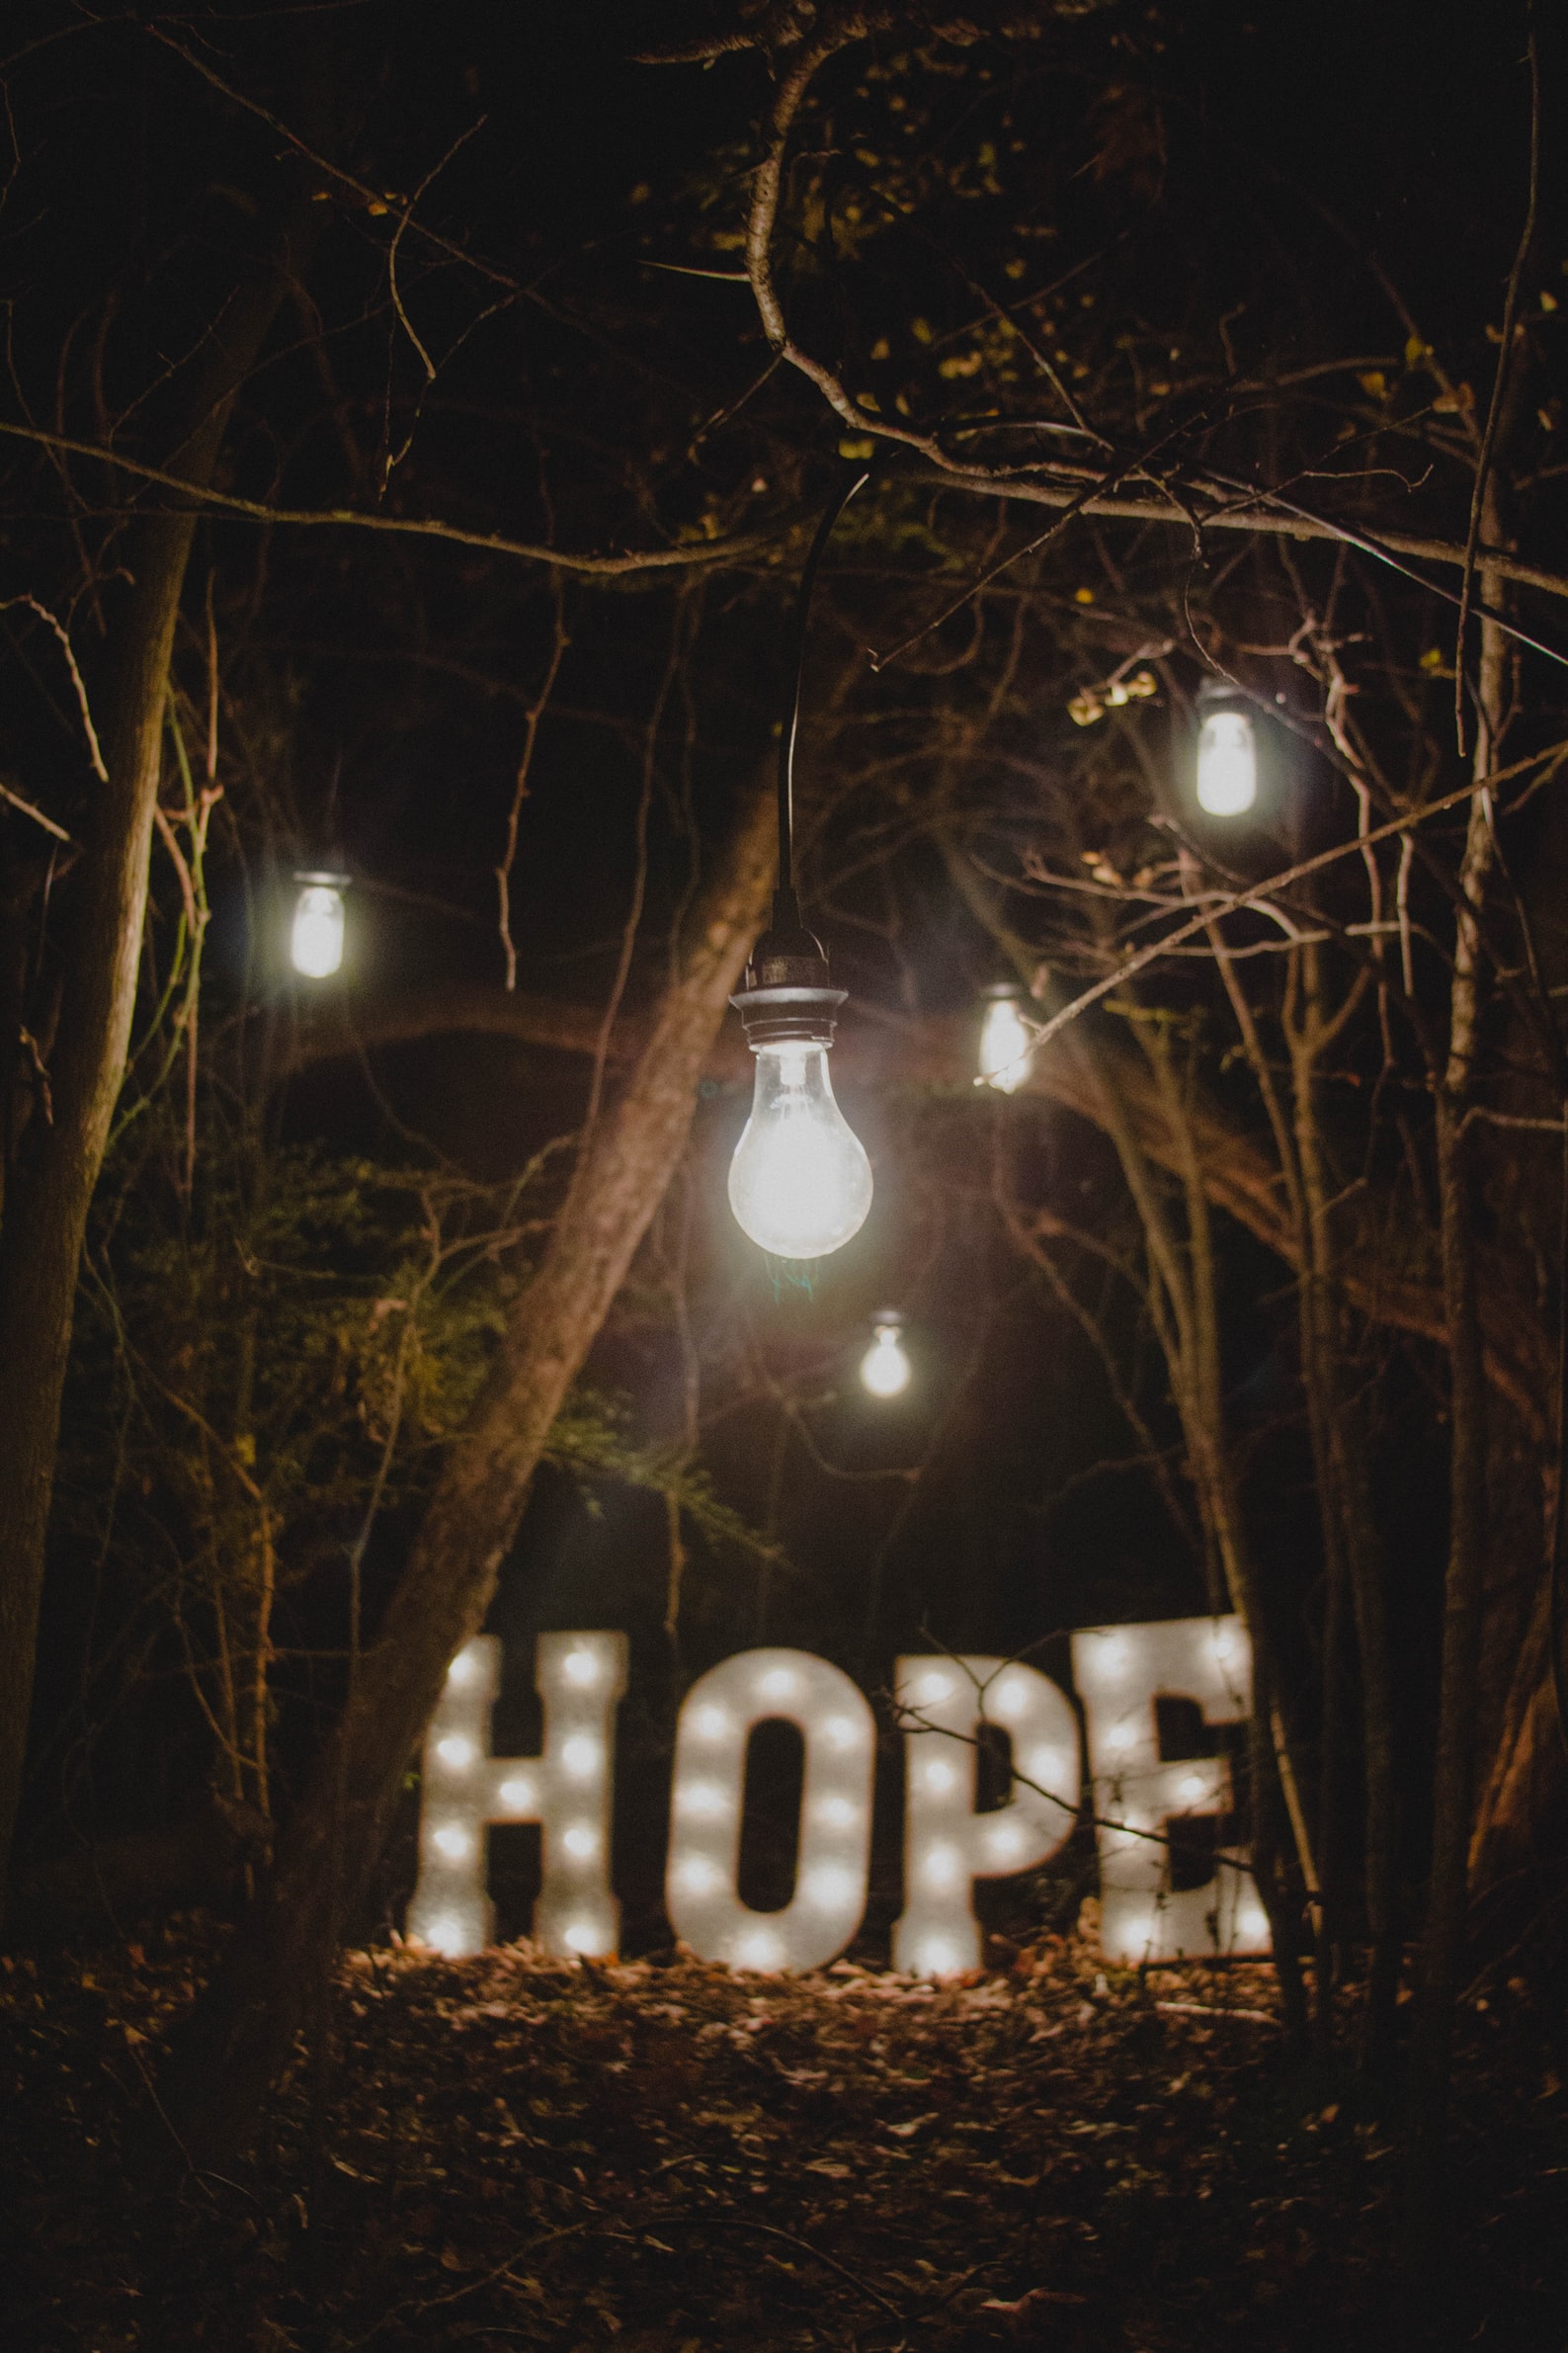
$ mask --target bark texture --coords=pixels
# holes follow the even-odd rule
[[[124,561],[133,581],[116,632],[110,698],[101,733],[108,776],[86,831],[85,853],[76,871],[58,1024],[49,1062],[47,1110],[29,1121],[9,1175],[0,1237],[0,1889],[4,1884],[22,1784],[47,1529],[76,1283],[86,1223],[124,1075],[137,984],[170,659],[196,516],[170,513],[148,516],[130,540]],[[307,226],[302,211],[286,220],[271,261],[235,296],[214,326],[192,384],[178,449],[187,477],[206,483],[213,476],[234,397],[256,362]]]
[[[404,1771],[438,1699],[451,1656],[482,1625],[501,1564],[516,1535],[542,1446],[687,1146],[700,1079],[752,941],[766,917],[776,856],[773,796],[759,791],[748,798],[691,923],[690,942],[623,1091],[588,1136],[539,1271],[514,1307],[497,1363],[463,1433],[455,1442],[382,1624],[279,1848],[275,1867],[222,1971],[205,1992],[178,2039],[159,2099],[187,2156],[199,2166],[220,2162],[251,2131],[270,2083],[289,2055],[313,1987],[324,1978],[344,1920],[362,1898],[396,1809]]]

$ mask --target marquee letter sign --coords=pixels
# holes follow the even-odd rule
[[[728,1658],[698,1679],[683,1704],[677,1729],[665,1900],[672,1927],[699,1958],[754,1972],[801,1972],[825,1966],[856,1936],[867,1906],[876,1730],[869,1704],[840,1668],[805,1651],[762,1647]],[[485,1876],[486,1830],[492,1822],[540,1822],[544,1873],[533,1930],[544,1952],[562,1958],[615,1954],[620,1915],[608,1879],[616,1710],[626,1683],[627,1641],[619,1633],[542,1635],[536,1677],[545,1713],[541,1755],[500,1760],[489,1755],[489,1720],[499,1684],[500,1640],[477,1637],[454,1657],[424,1749],[419,1878],[406,1922],[409,1936],[453,1957],[478,1952],[494,1933]],[[1195,1702],[1212,1726],[1245,1720],[1251,1705],[1251,1645],[1239,1618],[1225,1617],[1088,1629],[1072,1637],[1073,1675],[1083,1704],[1101,1869],[1103,1950],[1109,1960],[1136,1963],[1269,1951],[1269,1927],[1242,1851],[1228,1850],[1203,1887],[1174,1889],[1167,1836],[1171,1823],[1227,1815],[1233,1801],[1224,1757],[1167,1763],[1161,1756],[1156,1705],[1161,1696]],[[972,1904],[974,1881],[1036,1869],[1059,1851],[1077,1826],[1081,1782],[1079,1723],[1068,1695],[1034,1667],[995,1657],[901,1657],[894,1687],[906,1737],[905,1903],[892,1935],[894,1967],[920,1976],[959,1975],[980,1966],[980,1935]],[[783,1909],[760,1913],[742,1902],[737,1884],[748,1741],[757,1724],[777,1718],[799,1728],[806,1752],[794,1891]],[[987,1725],[1008,1735],[1012,1782],[1004,1804],[976,1811],[978,1744]]]
[[[538,1639],[536,1682],[544,1710],[544,1743],[538,1757],[496,1759],[489,1754],[489,1719],[499,1685],[501,1643],[496,1637],[476,1637],[454,1657],[425,1741],[418,1884],[407,1916],[408,1934],[452,1957],[471,1955],[493,1939],[493,1908],[486,1893],[485,1831],[491,1822],[539,1822],[542,1826],[543,1882],[534,1920],[534,1935],[544,1951],[559,1957],[613,1955],[619,1940],[619,1908],[610,1890],[609,1859],[616,1705],[625,1686],[627,1641],[621,1633],[546,1634]]]
[[[1164,1837],[1170,1821],[1226,1814],[1231,1807],[1230,1773],[1223,1756],[1166,1764],[1160,1757],[1155,1702],[1161,1696],[1197,1701],[1208,1724],[1244,1721],[1251,1709],[1251,1645],[1238,1618],[1168,1621],[1080,1631],[1072,1637],[1073,1675],[1084,1704],[1101,1863],[1102,1946],[1108,1958],[1130,1963],[1269,1951],[1269,1923],[1245,1868],[1221,1859],[1208,1885],[1173,1891]]]
[[[678,1727],[665,1899],[671,1925],[700,1958],[753,1971],[805,1971],[825,1965],[850,1942],[860,1926],[867,1902],[875,1731],[871,1708],[845,1672],[821,1657],[790,1649],[759,1648],[727,1659],[698,1679],[682,1707]],[[790,1902],[779,1911],[759,1914],[740,1901],[737,1883],[748,1735],[770,1718],[791,1722],[803,1734],[805,1757],[795,1887]]]
[[[1009,1875],[1039,1866],[1062,1847],[1076,1826],[1080,1780],[1078,1724],[1070,1703],[1059,1687],[1032,1667],[996,1658],[901,1657],[896,1666],[896,1696],[906,1733],[905,1908],[893,1931],[893,1966],[914,1975],[940,1976],[980,1967],[980,1936],[971,1901],[975,1878]],[[1015,1778],[1009,1801],[990,1812],[976,1813],[977,1738],[987,1722],[1008,1732]]]

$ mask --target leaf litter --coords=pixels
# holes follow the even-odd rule
[[[1258,1965],[1116,1972],[1073,1937],[1006,1950],[986,1975],[934,1988],[849,1962],[806,1979],[761,1981],[683,1959],[563,1967],[521,1943],[451,1963],[393,1946],[345,1954],[334,1988],[328,2069],[302,2051],[250,2156],[230,2173],[147,2188],[124,2153],[166,2036],[213,1960],[224,1931],[192,1918],[118,1951],[5,1957],[0,1968],[0,2057],[6,2111],[0,2156],[0,2343],[21,2353],[118,2353],[193,2345],[239,2353],[396,2353],[409,2346],[666,2353],[845,2347],[851,2353],[947,2353],[1029,2344],[1073,2353],[1195,2353],[1213,2344],[1342,2352],[1491,2339],[1562,2353],[1568,2298],[1568,2124],[1562,2024],[1518,1980],[1467,2014],[1456,2100],[1455,2286],[1429,2326],[1390,2260],[1400,2188],[1394,2125],[1339,2057],[1283,2058],[1271,1971]]]

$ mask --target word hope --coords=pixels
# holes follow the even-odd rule
[[[904,1908],[893,1929],[894,1968],[926,1978],[963,1975],[981,1964],[973,1882],[1034,1870],[1054,1857],[1077,1828],[1087,1779],[1099,1852],[1104,1953],[1127,1964],[1269,1951],[1269,1928],[1242,1850],[1225,1849],[1206,1884],[1179,1891],[1171,1883],[1169,1825],[1226,1816],[1232,1806],[1229,1763],[1219,1755],[1168,1764],[1160,1755],[1156,1700],[1195,1702],[1212,1726],[1244,1721],[1251,1709],[1251,1645],[1241,1620],[1228,1616],[1083,1630],[1072,1636],[1072,1675],[1083,1706],[1084,1740],[1068,1694],[1032,1666],[986,1656],[904,1656],[895,1663],[895,1696],[905,1742]],[[870,1704],[839,1666],[802,1650],[759,1647],[727,1658],[697,1680],[679,1712],[665,1896],[671,1928],[700,1959],[757,1973],[813,1971],[836,1958],[860,1930],[867,1895],[876,1733]],[[620,1915],[609,1879],[616,1716],[628,1668],[625,1635],[596,1631],[539,1637],[535,1674],[545,1720],[542,1752],[527,1759],[491,1756],[488,1727],[500,1678],[500,1639],[476,1637],[454,1656],[424,1747],[418,1882],[406,1920],[408,1936],[454,1958],[477,1952],[494,1938],[486,1883],[486,1831],[493,1822],[541,1825],[542,1883],[532,1929],[542,1950],[559,1958],[615,1955]],[[759,1912],[740,1899],[737,1878],[750,1734],[771,1719],[797,1726],[805,1747],[794,1891],[783,1909]],[[1000,1806],[977,1809],[978,1742],[988,1726],[1006,1735],[1011,1787]]]

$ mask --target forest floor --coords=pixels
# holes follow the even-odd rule
[[[1395,2135],[1334,2055],[1286,2064],[1267,1968],[1109,1971],[1076,1939],[1006,1954],[987,1975],[940,1990],[843,1963],[809,1980],[756,1980],[684,1962],[563,1969],[515,1946],[452,1964],[389,1948],[347,1955],[335,1992],[331,2080],[302,2060],[277,2100],[264,2147],[232,2173],[154,2190],[129,2179],[122,2145],[168,2028],[210,1964],[218,1931],[189,1920],[111,1952],[0,1958],[0,2341],[10,2353],[204,2347],[259,2353],[537,2346],[547,2353],[708,2353],[777,2348],[931,2353],[1032,2346],[1076,2353],[1196,2353],[1198,2347],[1383,2349],[1471,2342],[1561,2352],[1568,2343],[1568,2130],[1563,2020],[1516,1978],[1467,2005],[1454,2103],[1453,2221],[1440,2295],[1390,2264],[1400,2197]]]

